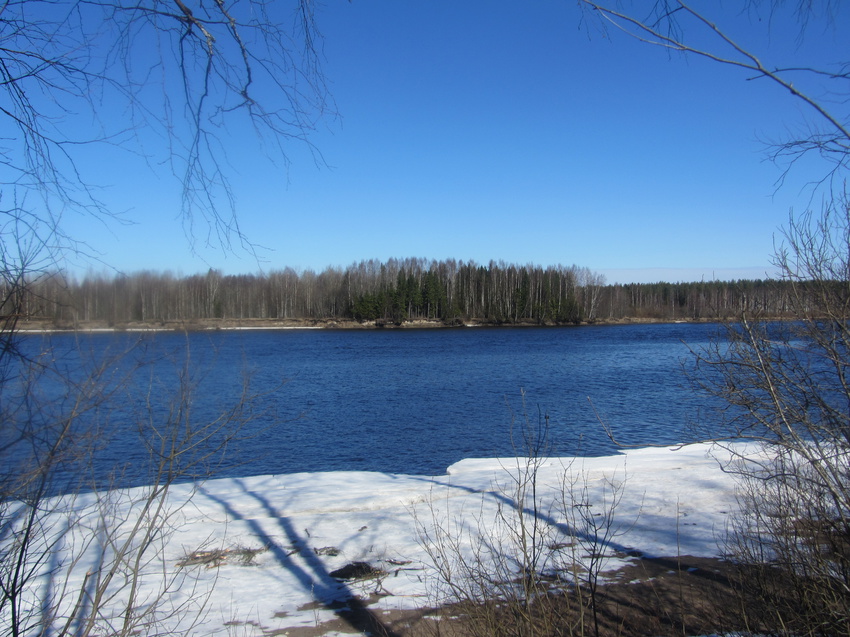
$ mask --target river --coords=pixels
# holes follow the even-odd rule
[[[340,470],[436,475],[462,458],[511,456],[523,453],[522,424],[547,425],[546,454],[558,456],[611,454],[617,450],[599,422],[608,423],[621,442],[632,445],[674,443],[690,439],[689,429],[698,417],[707,418],[713,400],[692,390],[686,372],[694,360],[689,348],[704,347],[722,328],[709,324],[640,324],[551,328],[474,328],[439,330],[275,330],[134,334],[117,333],[25,335],[24,348],[32,354],[46,351],[65,376],[81,378],[102,366],[105,391],[110,392],[103,405],[95,410],[101,442],[94,473],[99,481],[118,470],[121,484],[138,484],[148,479],[149,450],[139,443],[139,432],[165,421],[175,404],[183,406],[180,414],[191,427],[209,423],[247,394],[256,395],[235,440],[229,444],[223,461],[209,468],[217,477]],[[191,386],[191,399],[175,403],[175,397],[186,396]]]

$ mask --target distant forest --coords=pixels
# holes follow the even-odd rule
[[[628,318],[674,320],[734,317],[744,311],[778,317],[786,314],[789,284],[757,280],[608,285],[602,276],[582,267],[520,265],[491,261],[487,266],[470,261],[411,259],[365,260],[343,268],[330,267],[320,272],[287,269],[247,275],[224,275],[212,269],[205,274],[185,276],[147,271],[115,276],[91,274],[79,279],[58,273],[47,274],[18,287],[7,284],[2,299],[25,293],[23,318],[53,321],[57,325],[70,326],[82,321],[109,324],[189,322],[204,319],[332,319],[396,323],[419,319],[438,319],[449,323],[473,320],[485,323],[502,324],[522,323],[569,324]]]

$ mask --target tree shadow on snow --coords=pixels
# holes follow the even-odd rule
[[[201,489],[206,497],[218,503],[232,519],[243,521],[266,546],[282,567],[294,575],[303,589],[310,592],[321,607],[332,612],[356,630],[379,637],[401,637],[391,628],[385,625],[346,582],[333,578],[320,558],[308,545],[306,539],[299,534],[288,518],[279,514],[265,497],[255,491],[249,490],[241,480],[237,479],[233,482],[239,485],[246,495],[256,500],[268,514],[269,518],[276,521],[292,549],[288,550],[267,533],[255,519],[246,519],[227,501]],[[293,558],[296,554],[304,566]]]

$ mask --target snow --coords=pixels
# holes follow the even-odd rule
[[[178,578],[177,602],[191,600],[206,604],[196,634],[257,635],[299,626],[313,627],[335,617],[328,604],[357,595],[365,599],[377,591],[382,595],[370,607],[376,611],[422,608],[432,603],[434,570],[421,543],[422,529],[436,522],[471,532],[464,537],[474,545],[477,534],[498,528],[493,521],[512,497],[512,478],[527,467],[524,459],[466,459],[449,467],[446,475],[431,477],[365,472],[306,473],[209,480],[203,484],[173,486],[168,497],[175,516],[155,559],[144,565],[144,577],[152,597],[163,579]],[[655,556],[720,556],[722,532],[735,509],[735,477],[721,469],[731,458],[729,449],[703,444],[674,448],[635,449],[609,457],[542,460],[537,476],[542,518],[555,534],[569,532],[569,507],[559,506],[565,490],[602,513],[615,501],[614,524],[605,569],[614,568],[630,560],[629,551]],[[351,562],[366,562],[387,572],[386,577],[350,582],[335,580],[329,573]],[[86,572],[95,567],[93,550],[71,569],[69,590],[79,590]],[[144,489],[130,489],[115,498],[117,519],[134,520],[126,505],[145,493]],[[226,557],[217,563],[177,565],[199,550],[222,550]],[[73,506],[85,518],[92,513],[94,495],[78,497]],[[80,539],[63,543],[68,554],[81,551]],[[174,618],[175,630],[187,619]],[[247,554],[241,549],[256,549],[256,555]]]

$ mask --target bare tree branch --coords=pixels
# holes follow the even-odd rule
[[[845,96],[850,94],[850,77],[843,62],[839,71],[798,66],[781,67],[767,65],[755,53],[737,42],[716,23],[681,0],[666,0],[655,3],[651,19],[638,18],[621,9],[619,4],[612,6],[591,0],[582,0],[583,4],[603,19],[604,23],[644,43],[671,51],[698,56],[717,63],[750,72],[749,80],[766,79],[788,92],[792,97],[805,103],[814,117],[813,130],[804,137],[774,144],[771,156],[774,160],[788,160],[792,163],[804,155],[816,152],[836,166],[820,183],[827,183],[835,173],[848,167],[847,158],[850,145],[850,127],[847,113],[839,114],[827,107],[829,100],[804,89],[790,76],[822,78],[830,80],[831,84],[821,88],[833,95]],[[681,23],[687,19],[694,30],[708,38],[704,46],[693,45],[687,40]],[[808,15],[804,6],[798,9]],[[841,188],[840,179],[834,186]]]

